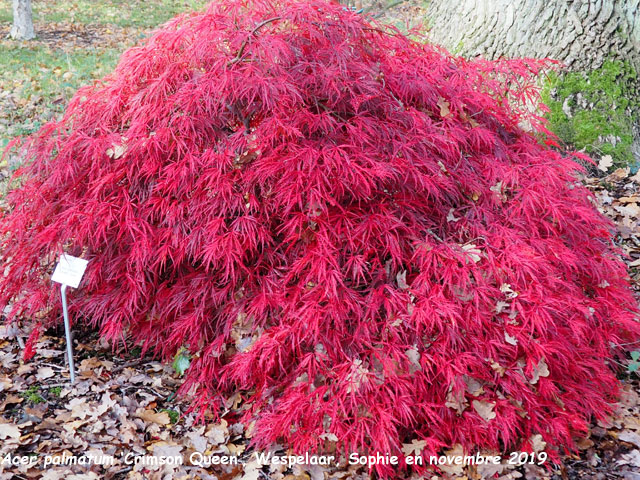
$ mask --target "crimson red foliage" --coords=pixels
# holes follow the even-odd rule
[[[60,121],[49,123],[19,147],[27,159],[0,224],[5,275],[0,281],[0,304],[12,303],[12,318],[37,318],[45,326],[59,322],[59,296],[48,277],[60,251],[91,260],[81,289],[71,292],[73,317],[98,327],[108,340],[130,339],[170,360],[183,345],[196,355],[185,381],[186,390],[196,385],[199,404],[218,405],[237,391],[244,397],[246,425],[255,420],[253,439],[260,447],[279,440],[298,450],[322,448],[335,437],[343,448],[393,452],[410,439],[426,439],[425,454],[459,442],[469,449],[527,447],[527,439],[538,432],[551,445],[570,446],[592,415],[603,417],[616,397],[618,383],[609,365],[617,344],[638,338],[638,323],[625,269],[612,242],[611,225],[592,205],[588,191],[575,180],[576,163],[543,145],[544,125],[527,110],[538,98],[529,81],[544,65],[531,61],[493,62],[460,60],[327,2],[253,1],[230,0],[169,22],[142,46],[126,51],[114,73],[95,85],[80,89]]]

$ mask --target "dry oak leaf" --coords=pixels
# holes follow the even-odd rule
[[[154,456],[175,457],[179,457],[184,447],[175,443],[169,443],[165,441],[160,441],[150,445]]]
[[[104,393],[101,399],[100,403],[94,402],[87,403],[85,398],[74,398],[70,400],[67,408],[71,410],[71,416],[76,418],[83,419],[88,417],[95,420],[102,415],[111,409],[116,403],[111,397],[109,393]]]
[[[113,159],[117,159],[123,156],[126,150],[126,144],[120,145],[113,144],[112,148],[107,149],[106,153],[108,157]]]
[[[8,391],[13,385],[13,383],[10,377],[5,375],[5,376],[0,377],[0,392],[4,391]]]
[[[409,288],[409,286],[406,282],[406,278],[407,272],[406,270],[401,271],[403,272],[398,272],[396,276],[396,280],[399,288],[404,290]]]
[[[0,439],[5,439],[10,438],[19,439],[21,435],[19,427],[17,425],[9,423],[0,423]]]
[[[40,368],[39,368],[36,374],[36,378],[39,380],[44,380],[54,376],[55,373],[52,367],[42,367]]]
[[[413,439],[411,444],[403,444],[402,450],[405,456],[416,455],[420,455],[424,448],[426,447],[427,443],[425,440],[419,440]]]
[[[454,213],[455,209],[453,208],[451,208],[448,213],[447,218],[446,217],[447,222],[456,222],[460,220],[462,219],[460,218],[455,217]]]
[[[630,431],[623,431],[618,435],[618,439],[621,441],[635,445],[636,447],[640,447],[640,436],[638,433]]]
[[[464,392],[465,391],[459,391],[455,393],[452,390],[448,392],[446,399],[445,406],[452,409],[457,411],[458,414],[461,414],[468,406]]]
[[[488,464],[478,464],[476,470],[481,479],[486,479],[495,478],[496,474],[502,474],[510,466],[503,464],[486,463]]]
[[[245,464],[244,468],[244,472],[240,480],[258,480],[260,476],[261,471],[261,467],[256,457],[249,462]]]
[[[418,370],[422,370],[420,360],[421,356],[419,352],[415,346],[414,347],[405,351],[405,354],[408,358],[411,363],[410,372],[411,374]]]
[[[141,409],[136,412],[136,417],[140,418],[146,422],[159,424],[160,425],[166,425],[172,422],[167,412],[155,412],[152,410]]]
[[[548,377],[550,372],[549,373],[548,367],[544,359],[541,359],[538,364],[536,368],[532,371],[533,376],[530,382],[533,385],[537,383],[540,377]]]
[[[443,451],[448,460],[446,463],[440,464],[438,466],[441,470],[450,475],[454,475],[459,476],[463,474],[465,467],[461,464],[456,464],[456,459],[459,457],[464,457],[466,453],[463,448],[460,444],[455,444],[451,449]]]
[[[505,331],[504,333],[505,341],[509,344],[515,346],[518,344],[518,340],[514,337],[510,335]]]
[[[497,362],[492,360],[488,360],[491,362],[491,367],[500,377],[504,376],[505,372],[506,372],[506,368],[501,365]]]
[[[474,244],[464,244],[466,245],[462,245],[462,249],[467,253],[470,258],[474,263],[478,263],[482,258],[482,251]]]
[[[443,118],[450,116],[450,105],[448,101],[446,101],[443,97],[439,97],[437,102],[437,106],[439,107],[440,112],[440,116]]]
[[[54,469],[49,469],[44,472],[40,480],[64,480],[72,478],[72,476],[77,478],[70,469],[66,468],[58,468]],[[97,476],[95,477],[87,475],[87,479],[97,478]]]
[[[576,446],[577,446],[579,450],[587,450],[592,447],[594,446],[594,442],[589,438],[582,438],[576,441]]]
[[[623,180],[629,175],[630,171],[629,167],[624,167],[626,168],[619,168],[617,169],[612,173],[606,177],[607,181],[611,182],[615,182]]]
[[[625,217],[638,218],[640,215],[640,207],[635,203],[629,203],[624,206],[616,206],[613,208]]]
[[[206,427],[203,425],[197,429],[187,433],[186,436],[189,440],[194,450],[201,453],[205,452],[207,448],[208,442],[207,438],[202,435]]]
[[[209,440],[213,445],[224,444],[229,434],[228,429],[228,424],[226,420],[221,420],[221,423],[209,426],[205,434],[204,434]]]
[[[533,452],[538,453],[544,451],[546,444],[541,434],[534,434],[536,435],[532,435],[529,439],[529,442],[533,450]]]
[[[495,418],[496,418],[496,414],[493,410],[496,404],[495,402],[489,402],[477,400],[473,400],[472,405],[476,412],[487,422]]]
[[[603,155],[598,163],[598,169],[604,172],[607,172],[609,168],[613,165],[613,159],[611,155]]]
[[[474,378],[467,375],[463,375],[463,379],[465,383],[466,387],[466,391],[473,396],[477,397],[484,393],[483,384],[478,380]]]
[[[327,469],[322,466],[318,465],[313,465],[306,467],[306,469],[310,476],[311,480],[322,480],[326,479],[324,474],[326,470]]]
[[[621,455],[620,460],[616,463],[619,465],[629,465],[635,467],[640,467],[640,451],[636,449],[626,454]]]

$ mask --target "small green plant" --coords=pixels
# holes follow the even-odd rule
[[[174,424],[178,422],[180,415],[178,411],[171,409],[161,409],[160,412],[165,412],[167,413],[172,424]]]
[[[182,376],[189,367],[191,362],[191,357],[188,350],[182,346],[178,351],[174,358],[172,366],[173,368],[179,376]]]
[[[20,394],[20,396],[30,403],[35,404],[44,403],[46,400],[41,396],[39,386],[35,385],[25,391]]]
[[[49,389],[49,394],[57,398],[60,398],[62,387],[58,386],[57,386]]]
[[[140,357],[142,354],[142,348],[139,346],[134,346],[136,347],[132,348],[130,353],[132,357]]]
[[[630,373],[637,372],[640,368],[640,350],[638,350],[630,352],[631,360],[628,366],[628,372]]]

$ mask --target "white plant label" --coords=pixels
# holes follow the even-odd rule
[[[52,281],[74,288],[78,287],[83,276],[89,260],[82,259],[65,254],[63,254],[60,259],[55,269],[52,277]]]

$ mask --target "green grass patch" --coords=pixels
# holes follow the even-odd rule
[[[54,387],[53,387],[48,390],[49,395],[59,398],[60,396],[62,391],[62,387],[58,386]]]
[[[7,23],[12,22],[12,8],[10,3],[8,2],[2,2],[2,4],[0,4],[0,23]]]
[[[594,156],[611,155],[616,166],[628,165],[635,166],[635,161],[631,148],[633,141],[633,124],[640,111],[640,100],[636,99],[636,90],[638,75],[628,62],[610,60],[604,63],[602,67],[587,73],[575,72],[561,74],[551,73],[543,91],[543,100],[550,108],[548,115],[551,129],[567,147],[585,151]]]
[[[39,387],[35,385],[32,386],[24,392],[20,393],[20,396],[30,403],[35,404],[44,403],[45,399],[41,396]]]
[[[74,40],[65,43],[63,39],[53,47],[41,42],[15,42],[5,39],[0,41],[0,152],[14,136],[31,134],[39,129],[42,124],[50,120],[63,111],[71,97],[80,86],[90,84],[113,70],[123,50],[128,46],[121,42],[111,40],[106,44],[98,39],[90,46],[73,44]],[[34,20],[38,22],[57,22],[83,24],[102,24],[139,29],[141,38],[145,33],[145,29],[157,26],[181,12],[202,9],[208,2],[204,0],[79,0],[41,1],[35,0],[33,4]],[[11,2],[1,2],[0,7],[0,22],[8,23],[12,21]],[[134,42],[137,38],[129,37]]]
[[[36,44],[31,46],[4,41],[0,46],[0,91],[4,92],[0,99],[0,148],[4,147],[13,136],[32,134],[45,122],[62,112],[68,101],[80,86],[88,84],[112,71],[118,60],[121,53],[118,49],[79,49],[68,52]]]
[[[113,69],[116,64],[121,52],[115,49],[98,50],[94,49],[65,52],[42,46],[35,46],[31,47],[18,45],[9,47],[5,44],[0,50],[0,80],[4,86],[8,85],[12,86],[11,90],[24,97],[34,94],[53,97],[74,91],[81,85],[90,83]]]
[[[52,1],[34,1],[32,5],[34,21],[39,22],[67,22],[113,24],[121,26],[153,27],[163,23],[181,12],[200,9],[209,2],[202,0],[129,0],[66,0]],[[2,2],[0,9],[0,22],[10,22],[12,18],[11,2]]]

